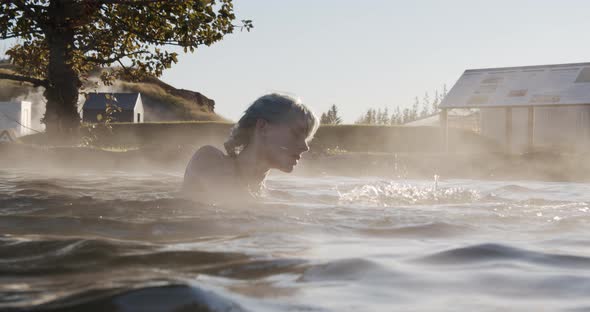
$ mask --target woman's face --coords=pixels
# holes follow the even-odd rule
[[[284,172],[291,172],[303,153],[309,150],[307,139],[306,124],[304,120],[298,120],[290,123],[272,124],[267,124],[263,136],[263,148],[266,159],[272,168],[278,169]]]

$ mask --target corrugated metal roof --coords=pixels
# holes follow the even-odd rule
[[[124,110],[133,110],[135,107],[139,93],[89,93],[83,106],[84,109],[94,109],[105,110],[107,102],[116,105],[120,107]],[[107,100],[107,94],[110,97]]]
[[[476,69],[466,70],[439,106],[441,108],[472,108],[495,107],[528,106],[581,105],[590,104],[590,63],[577,63],[573,64],[566,64],[531,66],[498,68]]]

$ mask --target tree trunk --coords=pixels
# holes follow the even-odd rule
[[[74,139],[78,133],[80,125],[80,118],[77,107],[79,89],[81,85],[80,77],[73,68],[74,28],[71,21],[71,17],[74,9],[70,0],[51,0],[49,8],[49,22],[53,27],[47,27],[46,36],[49,48],[49,56],[48,75],[49,85],[43,93],[47,100],[46,111],[44,118],[47,133],[50,139],[61,141]]]

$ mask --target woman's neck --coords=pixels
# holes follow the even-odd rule
[[[238,173],[244,181],[250,187],[256,186],[260,186],[266,177],[270,169],[265,159],[262,158],[256,148],[248,146],[240,152],[236,158],[236,160],[239,172]]]

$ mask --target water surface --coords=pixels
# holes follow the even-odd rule
[[[304,177],[292,175],[272,175],[267,184],[270,190],[259,204],[227,206],[205,205],[176,198],[182,179],[181,173],[82,172],[69,174],[41,173],[25,170],[2,169],[0,173],[0,310],[87,311],[316,311],[469,310],[486,311],[531,309],[577,311],[590,310],[590,184],[528,181],[428,180],[390,180],[374,177]]]

